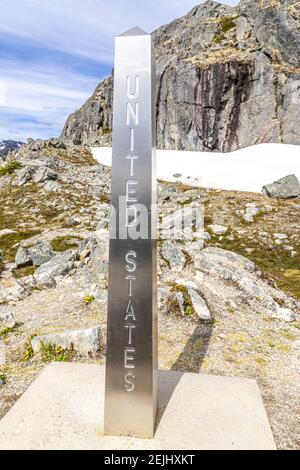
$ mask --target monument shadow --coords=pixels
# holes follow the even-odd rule
[[[187,343],[175,362],[170,369],[172,372],[166,370],[162,371],[160,370],[158,375],[159,403],[156,424],[156,431],[157,429],[169,402],[174,392],[182,377],[186,372],[193,373],[199,373],[201,370],[202,364],[207,352],[208,346],[212,335],[213,327],[213,322],[202,321],[198,323]]]

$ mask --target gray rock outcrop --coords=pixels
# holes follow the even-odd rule
[[[300,183],[298,179],[295,175],[289,175],[271,184],[264,186],[262,190],[262,193],[272,198],[287,198],[285,199],[300,197]]]
[[[47,286],[51,287],[51,286],[55,285],[55,278],[59,276],[63,276],[72,270],[76,257],[75,252],[71,250],[67,250],[54,256],[51,260],[39,267],[35,272],[34,277],[39,287]]]
[[[166,241],[164,242],[163,242],[161,251],[163,258],[168,264],[169,268],[174,270],[181,271],[184,267],[186,263],[186,260],[183,252],[181,248],[173,242],[171,241]]]
[[[20,268],[33,265],[34,266],[40,266],[45,263],[51,260],[55,253],[53,251],[50,243],[43,241],[39,241],[36,245],[30,248],[26,248],[22,246],[19,247],[16,256],[15,261],[17,268]]]
[[[65,125],[62,136],[70,139],[76,144],[80,144],[87,141],[90,136],[98,136],[102,138],[111,133],[112,125],[113,88],[113,78],[109,77],[98,85],[94,93],[82,107],[69,117]]]
[[[196,7],[186,15],[156,30],[153,34],[156,53],[157,85],[157,144],[159,148],[206,151],[229,151],[255,144],[267,142],[300,144],[300,122],[297,118],[299,109],[300,69],[300,22],[299,3],[295,0],[280,1],[264,0],[260,2],[253,0],[242,0],[237,7],[231,7],[209,0]],[[100,83],[91,98],[78,110],[69,117],[61,135],[77,144],[89,142],[104,145],[110,142],[112,123],[113,77],[109,77]]]
[[[42,344],[52,344],[60,347],[64,349],[73,349],[80,354],[85,355],[94,355],[100,350],[101,342],[101,327],[93,327],[91,328],[86,328],[75,330],[70,330],[59,333],[54,333],[33,338],[31,342],[34,352],[38,352]]]

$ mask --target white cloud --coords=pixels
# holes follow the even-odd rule
[[[5,106],[6,102],[6,98],[7,94],[6,89],[6,82],[5,84],[4,80],[0,80],[0,106]]]
[[[100,73],[97,78],[89,76],[89,72],[95,75],[95,64],[99,63],[99,70],[113,63],[114,37],[132,27],[137,25],[150,32],[156,28],[186,13],[201,1],[197,0],[73,0],[1,0],[0,33],[11,47],[3,50],[4,54],[0,60],[0,139],[7,138],[25,139],[29,137],[47,137],[59,134],[67,116],[82,104],[91,94],[93,90],[102,77]],[[20,53],[14,53],[15,45],[25,51],[27,58],[20,59]],[[67,65],[60,56],[58,51],[69,54],[70,60]],[[85,65],[86,58],[92,60],[94,64],[92,73]],[[40,52],[38,58],[32,51],[38,47]],[[236,5],[237,1],[229,0],[225,3]],[[41,49],[45,55],[41,59]]]
[[[1,139],[8,136],[13,137],[18,132],[18,128],[22,126],[21,133],[26,137],[38,137],[46,134],[56,136],[60,131],[67,116],[77,108],[90,96],[97,84],[98,79],[70,72],[63,67],[52,66],[48,68],[44,65],[44,70],[41,70],[40,65],[28,69],[25,64],[19,64],[6,60],[0,60],[0,68],[2,72],[1,81],[5,89],[5,100],[0,107],[0,133]]]
[[[113,40],[114,36],[123,32],[133,26],[138,25],[144,29],[150,31],[167,22],[186,13],[193,7],[202,2],[198,0],[110,0],[53,0],[49,1],[33,0],[11,0],[1,7],[1,15],[0,32],[8,33],[34,41],[45,46],[72,54],[91,58],[102,63],[111,63],[113,55]],[[229,0],[225,3],[234,4],[238,2]]]

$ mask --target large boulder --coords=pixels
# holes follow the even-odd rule
[[[197,276],[201,286],[203,281],[205,286],[222,295],[231,292],[232,299],[237,299],[240,295],[245,296],[248,302],[267,315],[271,317],[280,319],[284,321],[293,321],[296,317],[294,309],[299,310],[300,304],[294,301],[277,289],[270,280],[267,283],[264,273],[251,261],[239,254],[215,247],[209,247],[199,252],[195,257],[195,265],[198,271]],[[280,303],[285,304],[285,309],[280,304]]]
[[[48,143],[49,145],[57,149],[65,150],[67,148],[64,142],[60,139],[55,138],[51,138]]]
[[[45,241],[38,241],[36,245],[30,248],[26,248],[22,246],[19,247],[15,257],[15,261],[17,268],[20,268],[33,265],[36,266],[40,266],[45,263],[51,260],[55,253],[52,249],[51,245]]]
[[[171,269],[175,271],[181,271],[184,267],[186,263],[186,259],[182,250],[179,245],[171,241],[164,241],[162,245],[162,249],[161,250],[163,259],[167,262],[170,268]]]
[[[54,255],[54,252],[52,248],[51,244],[45,241],[39,241],[35,246],[29,249],[29,253],[32,260],[33,265],[36,266],[40,266],[45,263],[51,260],[51,259]]]
[[[39,183],[43,183],[43,182],[56,180],[58,177],[57,173],[52,170],[52,169],[45,167],[39,167],[35,173],[33,178],[34,182]]]
[[[59,333],[53,333],[33,338],[31,342],[34,352],[38,352],[42,344],[52,344],[60,347],[64,349],[73,349],[80,354],[88,356],[89,355],[95,355],[100,350],[101,344],[101,330],[100,325],[96,327],[79,329],[75,330],[69,330]]]
[[[22,246],[19,246],[15,258],[15,263],[17,268],[21,268],[32,265],[32,261],[30,256],[29,254],[29,250]]]
[[[20,169],[17,173],[17,184],[18,186],[22,186],[31,181],[35,172],[35,167],[30,166],[26,166],[26,167]]]
[[[76,251],[76,257],[79,261],[83,261],[89,257],[96,249],[98,247],[98,243],[96,238],[90,237],[81,242],[78,247]]]
[[[267,185],[262,188],[262,193],[272,198],[287,198],[285,199],[300,197],[300,184],[298,178],[294,175],[289,175],[278,180],[271,184]]]
[[[56,285],[55,279],[56,277],[65,275],[72,270],[74,266],[74,262],[76,259],[76,255],[75,251],[71,250],[67,250],[54,256],[51,260],[39,267],[36,271],[34,275],[38,287],[50,287]]]

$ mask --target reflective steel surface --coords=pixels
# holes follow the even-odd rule
[[[156,265],[157,261],[156,244],[156,206],[152,210],[152,204],[156,204],[155,141],[155,79],[154,60],[151,36],[138,28],[134,29],[116,38],[115,52],[112,187],[111,203],[115,210],[111,214],[109,272],[108,318],[105,407],[105,434],[151,438],[154,433],[157,405],[157,283]],[[136,236],[140,229],[142,237]]]

